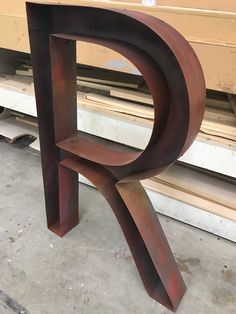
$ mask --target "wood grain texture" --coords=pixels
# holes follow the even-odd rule
[[[74,3],[84,5],[94,5],[106,8],[125,8],[133,10],[142,11],[157,17],[170,24],[183,34],[190,43],[198,56],[203,67],[207,85],[207,88],[236,94],[236,68],[234,55],[236,47],[236,15],[235,4],[233,0],[221,1],[216,2],[212,0],[197,2],[189,0],[187,6],[185,1],[178,1],[178,7],[175,5],[171,7],[174,1],[162,1],[159,6],[149,7],[138,4],[132,3],[113,1],[108,2],[104,1],[94,2],[83,0],[72,1],[64,0],[63,3]],[[28,35],[25,14],[25,0],[12,1],[1,0],[0,15],[0,47],[22,51],[29,52]],[[79,62],[86,64],[128,72],[137,73],[136,68],[127,60],[122,56],[109,49],[96,45],[79,42],[77,51]],[[4,32],[6,28],[9,32]],[[41,0],[37,2],[45,2]],[[54,0],[50,2],[58,2]]]

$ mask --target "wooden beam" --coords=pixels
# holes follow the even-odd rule
[[[208,212],[225,218],[231,220],[235,222],[236,220],[236,211],[221,205],[215,203],[197,196],[189,194],[185,192],[172,187],[162,183],[149,179],[145,180],[142,181],[142,182],[145,188],[146,188],[170,197],[180,201],[199,208],[203,209]]]

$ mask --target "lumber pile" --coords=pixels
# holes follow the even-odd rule
[[[156,177],[142,181],[144,186],[156,192],[160,193],[196,207],[199,207],[207,211],[236,222],[236,204],[235,200],[236,190],[236,180],[228,178],[204,171],[195,167],[190,168],[180,163],[176,163]]]
[[[118,72],[114,72],[110,70],[98,69],[77,65],[77,101],[78,107],[123,119],[152,128],[154,115],[153,100],[145,83],[142,77]],[[147,188],[180,201],[202,209],[233,221],[236,221],[236,204],[235,200],[236,190],[236,179],[222,176],[215,173],[206,172],[196,167],[190,167],[185,164],[177,163],[156,177],[143,181],[143,185]],[[236,149],[236,131],[235,98],[230,95],[217,92],[207,91],[206,110],[199,134],[197,139],[211,141],[221,145],[229,145]],[[0,75],[0,86],[32,95],[34,94],[34,88],[30,60],[22,62],[21,66],[17,69],[15,75]],[[31,127],[36,125],[37,121],[27,116],[16,117],[17,123],[24,123]]]
[[[153,100],[145,83],[141,76],[126,74],[120,72],[77,65],[78,106],[94,111],[107,113],[111,115],[120,116],[120,118],[127,119],[152,127],[154,114],[153,107]],[[231,95],[209,91],[206,103],[207,105],[199,136],[208,140],[212,139],[218,142],[224,143],[226,142],[234,146],[236,141],[236,116],[234,112],[236,107],[236,99]],[[0,83],[3,87],[14,89],[30,94],[34,93],[33,87],[32,68],[29,60],[22,60],[22,64],[16,71],[16,75],[0,77]]]

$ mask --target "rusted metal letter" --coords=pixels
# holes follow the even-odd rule
[[[195,139],[203,117],[205,98],[205,84],[200,64],[193,50],[185,39],[176,31],[164,22],[143,13],[124,10],[106,10],[101,8],[63,5],[27,3],[28,22],[38,116],[44,185],[48,228],[61,237],[78,223],[78,188],[77,173],[83,174],[99,189],[109,203],[121,226],[146,289],[150,296],[171,310],[175,311],[183,296],[186,288],[160,224],[149,199],[139,180],[156,175],[169,166],[185,152]],[[81,40],[109,47],[123,55],[133,63],[143,75],[153,97],[155,114],[153,130],[149,143],[144,151],[139,151],[81,132],[77,131],[76,76],[76,40]]]

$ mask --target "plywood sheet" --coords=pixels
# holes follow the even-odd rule
[[[142,11],[162,19],[174,27],[183,34],[193,47],[197,54],[203,67],[207,85],[208,88],[236,94],[236,66],[235,62],[236,40],[236,14],[234,1],[221,1],[216,3],[212,0],[197,2],[197,9],[193,9],[195,1],[188,1],[189,8],[184,8],[186,1],[178,1],[173,7],[169,7],[173,1],[162,1],[159,6],[149,7],[138,4],[123,2],[111,1],[107,2],[103,1],[92,2],[83,0],[71,1],[64,0],[63,3],[72,3],[84,5],[93,5],[105,7],[127,8],[139,11]],[[0,47],[27,52],[29,52],[28,34],[27,29],[25,13],[25,1],[21,0],[15,1],[1,0],[0,13]],[[80,42],[78,51],[78,62],[95,66],[103,67],[131,73],[138,73],[134,66],[122,56],[108,49],[85,43]]]

